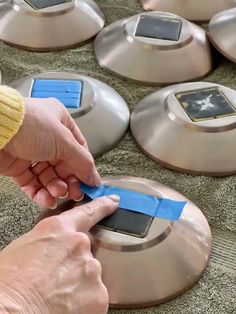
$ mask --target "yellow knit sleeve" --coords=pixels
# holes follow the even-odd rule
[[[24,115],[24,104],[22,96],[15,90],[6,86],[0,86],[0,149],[4,148],[4,147],[13,137],[18,131],[23,121]]]

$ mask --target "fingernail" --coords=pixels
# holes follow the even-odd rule
[[[49,207],[49,208],[53,210],[57,208],[57,204],[56,202],[53,206]]]
[[[112,201],[117,202],[121,201],[120,200],[120,196],[118,195],[110,195],[108,196]]]
[[[68,191],[64,196],[59,196],[60,199],[64,199],[68,197],[69,193]]]
[[[74,199],[75,202],[79,202],[83,200],[84,196],[84,194],[83,194],[80,199]]]

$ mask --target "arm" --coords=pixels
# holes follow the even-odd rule
[[[108,292],[102,281],[101,275],[102,273],[101,266],[91,253],[91,244],[87,233],[94,225],[106,216],[110,215],[117,209],[119,201],[119,197],[113,195],[98,199],[90,203],[73,209],[56,216],[47,218],[39,223],[33,230],[13,242],[0,253],[0,309],[3,308],[0,312],[6,314],[72,314],[76,313],[81,314],[106,314],[108,309]]]
[[[55,208],[57,198],[67,196],[73,199],[77,200],[81,199],[82,194],[79,188],[79,182],[82,181],[90,185],[98,185],[102,182],[96,169],[93,158],[89,152],[86,141],[79,129],[67,110],[60,102],[55,99],[44,99],[22,98],[18,92],[12,89],[5,87],[0,87],[0,175],[8,176],[35,202],[41,206]]]

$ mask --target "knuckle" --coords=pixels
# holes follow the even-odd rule
[[[97,207],[105,212],[110,209],[111,205],[111,200],[107,197],[103,197],[99,198],[95,201],[97,201]]]
[[[85,204],[87,205],[81,206],[80,211],[81,209],[81,211],[89,216],[93,216],[91,215],[95,214],[95,207],[93,202],[89,203]]]
[[[97,313],[99,314],[103,314],[107,313],[109,305],[109,297],[107,289],[103,283],[101,281],[101,284],[99,286],[99,291],[97,295],[99,295],[99,298],[97,300]]]
[[[88,236],[84,233],[80,232],[82,233],[77,233],[76,236],[76,242],[77,246],[83,247],[84,248],[88,250],[90,250],[90,240]]]
[[[93,285],[91,287],[91,295],[89,299],[89,304],[87,304],[85,313],[95,313],[94,310],[95,308],[96,310],[96,314],[107,314],[109,305],[109,299],[107,290],[101,281],[99,284]]]
[[[75,232],[77,231],[70,231],[65,234],[64,233],[63,238],[68,244],[67,246],[69,250],[70,250],[72,255],[78,257],[82,263],[82,265],[86,265],[87,261],[86,257],[83,257],[91,250],[91,246],[89,238],[86,234]]]
[[[45,230],[50,231],[61,231],[65,229],[65,223],[64,225],[63,221],[60,216],[53,216],[48,218],[47,218],[39,222],[36,227],[38,227],[36,228],[43,231]]]
[[[56,105],[61,106],[61,102],[57,99],[53,97],[49,97],[49,101],[54,104],[58,104]]]
[[[93,277],[96,279],[101,277],[102,269],[100,262],[94,258],[91,257],[87,259],[86,264],[87,275]]]
[[[102,197],[97,199],[100,206],[103,207],[107,207],[108,203],[108,198],[106,197]]]
[[[66,108],[65,107],[58,99],[51,97],[50,96],[49,100],[51,104],[52,104],[55,109],[55,107],[62,113],[67,112]]]

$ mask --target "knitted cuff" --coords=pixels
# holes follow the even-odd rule
[[[22,96],[15,90],[6,86],[0,86],[0,149],[4,148],[10,141],[18,131],[23,121],[24,117],[25,108],[24,107],[24,102]]]

